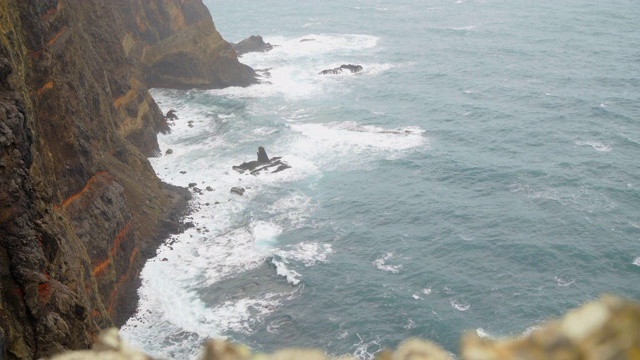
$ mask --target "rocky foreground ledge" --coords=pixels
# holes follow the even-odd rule
[[[549,322],[526,337],[494,340],[480,337],[472,332],[462,336],[460,350],[461,358],[467,360],[499,360],[507,359],[536,360],[540,359],[563,360],[603,360],[640,359],[640,303],[609,296],[605,296],[598,301],[590,302],[575,310],[571,311],[561,319]],[[233,344],[219,340],[213,340],[206,345],[202,356],[202,360],[324,360],[333,359],[320,350],[304,349],[287,349],[278,351],[272,354],[254,354],[245,346]],[[71,352],[54,357],[53,360],[107,359],[151,359],[153,358],[126,345],[119,337],[116,328],[104,331],[92,350]],[[384,350],[377,354],[376,360],[443,360],[454,359],[453,355],[432,342],[409,338],[394,351]],[[344,360],[352,357],[340,357]]]

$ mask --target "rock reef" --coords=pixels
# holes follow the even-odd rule
[[[123,0],[101,1],[55,0],[2,0],[0,7],[0,359],[32,359],[50,356],[63,350],[89,348],[101,329],[122,324],[135,311],[140,272],[145,262],[169,233],[179,231],[189,195],[187,190],[163,184],[157,177],[146,156],[159,154],[156,133],[169,130],[163,115],[148,91],[153,85],[178,88],[247,85],[253,82],[253,70],[239,63],[231,45],[221,38],[201,0]]]
[[[586,304],[580,308],[569,312],[563,319],[552,321],[525,337],[506,339],[483,339],[474,334],[470,333],[462,337],[460,355],[462,360],[633,360],[640,357],[640,304],[613,297],[605,297],[600,300]],[[213,340],[206,345],[202,356],[203,360],[322,360],[336,359],[326,355],[324,351],[309,349],[284,349],[271,354],[256,354],[244,346],[230,343],[220,340]],[[92,351],[74,352],[54,357],[53,360],[100,359],[152,359],[148,355],[130,348],[120,340],[115,329],[111,329],[101,335],[100,339]],[[396,350],[382,350],[376,356],[376,360],[447,360],[454,359],[453,355],[430,341],[409,339],[399,345]],[[344,356],[337,359],[346,360],[355,359],[349,356]]]

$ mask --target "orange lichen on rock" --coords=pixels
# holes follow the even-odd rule
[[[114,240],[114,245],[111,252],[111,255],[114,256],[117,251],[117,250],[124,238],[128,232],[130,227],[130,222],[124,226],[124,227],[120,233],[118,234]]]
[[[55,84],[51,81],[49,81],[40,88],[37,90],[37,94],[40,95],[46,91],[52,89],[54,85]]]
[[[119,289],[128,278],[129,273],[127,273],[123,275],[115,286],[113,291],[112,292],[109,306],[108,311],[109,314],[112,314],[113,307],[114,307],[116,295],[118,294]],[[129,261],[129,269],[131,269],[131,265],[138,254],[138,249],[139,248],[135,247],[131,254]]]
[[[59,38],[62,34],[67,31],[67,27],[65,25],[51,40],[47,42],[47,45],[50,46],[54,44]]]
[[[66,208],[69,204],[82,196],[90,187],[97,179],[103,176],[109,176],[109,175],[106,171],[102,171],[97,173],[92,177],[88,180],[84,188],[80,191],[79,192],[72,195],[65,200],[63,202],[61,206],[62,208]]]
[[[111,264],[111,260],[110,258],[106,260],[94,267],[93,272],[92,272],[94,276],[97,276],[101,274],[106,269],[109,264]]]

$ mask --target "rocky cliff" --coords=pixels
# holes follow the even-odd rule
[[[239,63],[215,28],[201,0],[124,0],[102,1],[68,0],[0,0],[0,359],[30,359],[44,357],[63,350],[89,348],[100,329],[123,323],[134,309],[138,276],[145,260],[154,254],[156,245],[170,232],[177,230],[181,211],[186,207],[188,192],[160,183],[145,156],[158,152],[156,132],[168,130],[158,107],[146,89],[151,86],[204,87],[250,84],[253,80],[253,70]]]

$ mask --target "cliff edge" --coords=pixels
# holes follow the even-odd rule
[[[103,1],[65,0],[1,0],[0,8],[0,359],[31,359],[45,357],[64,350],[89,348],[101,329],[123,323],[135,309],[139,274],[146,259],[154,255],[156,246],[171,232],[177,231],[189,196],[188,191],[164,184],[159,180],[146,157],[158,153],[157,132],[169,130],[158,107],[148,91],[149,86],[188,87],[208,87],[250,84],[254,71],[239,62],[217,32],[201,0],[125,0]],[[171,60],[189,59],[182,67],[171,67]]]

